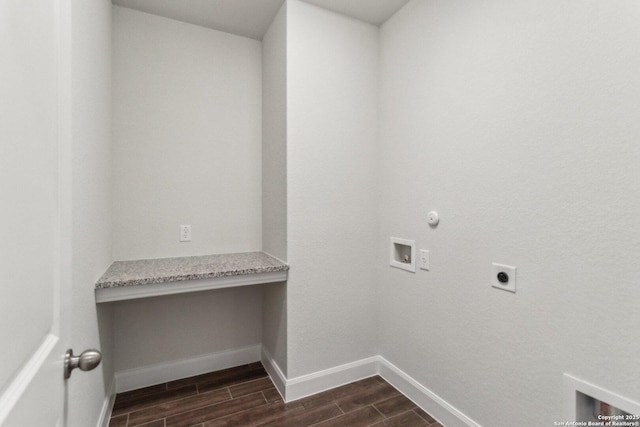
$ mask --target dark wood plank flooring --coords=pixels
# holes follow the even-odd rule
[[[329,427],[333,426],[392,427],[443,427],[429,415],[418,407],[379,376],[372,377],[292,402],[284,403],[261,364],[256,363],[223,370],[117,394],[109,427],[163,427],[282,426],[301,427],[306,426]]]

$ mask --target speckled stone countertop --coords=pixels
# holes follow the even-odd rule
[[[249,252],[247,253],[238,253],[185,257],[124,261],[114,262],[96,283],[95,288],[100,289],[192,280],[245,275],[283,271],[288,271],[290,266],[262,252]]]

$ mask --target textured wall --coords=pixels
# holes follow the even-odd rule
[[[377,63],[378,59],[377,28],[295,0],[287,4],[287,175],[288,261],[292,266],[287,287],[288,325],[288,378],[294,377],[356,360],[376,354],[376,281],[372,261],[375,255],[376,219],[376,139]]]
[[[100,367],[92,372],[80,375],[74,375],[68,385],[68,422],[69,426],[86,426],[95,425],[113,378],[114,361],[111,316],[111,307],[95,305],[94,284],[112,262],[111,201],[111,5],[108,0],[92,2],[76,0],[71,2],[72,25],[71,29],[72,51],[72,131],[72,210],[72,320],[71,341],[76,355],[88,348],[102,349],[103,361]]]
[[[566,372],[640,401],[637,356],[640,352],[639,325],[640,228],[636,222],[640,214],[640,144],[640,73],[640,8],[632,1],[605,2],[492,0],[487,2],[427,0],[411,2],[381,28],[380,158],[381,162],[380,232],[378,237],[380,288],[380,354],[480,424],[495,427],[519,425],[543,426],[562,419],[562,374]],[[388,266],[388,236],[416,239],[419,247],[431,250],[431,271],[405,272]],[[518,266],[516,295],[490,288],[491,262]],[[440,226],[430,229],[425,216],[433,208],[441,214]]]
[[[113,34],[114,98],[114,251],[116,259],[133,259],[261,250],[261,44],[257,41],[114,6]],[[261,340],[261,290],[258,286],[239,289],[174,296],[115,304],[114,337],[116,349],[116,372],[258,344]],[[192,224],[193,242],[178,243],[179,224]]]
[[[261,42],[115,6],[114,11],[113,65],[114,83],[114,248],[116,260],[252,251],[261,249]],[[179,224],[192,224],[192,243],[179,243]]]
[[[279,259],[286,260],[287,252],[287,173],[287,111],[286,34],[286,4],[284,4],[275,18],[264,37],[262,43],[262,118],[262,236],[263,250]]]
[[[248,286],[244,287],[118,302],[114,306],[114,321],[115,361],[116,371],[121,371],[236,349],[261,344],[261,295],[258,287]]]
[[[284,3],[262,40],[262,64],[263,78],[262,82],[263,120],[262,145],[262,242],[264,251],[282,260],[287,260],[287,217],[286,152],[287,148],[286,139],[287,110],[286,101],[286,5]],[[263,322],[262,341],[263,347],[273,358],[283,372],[287,373],[286,284],[274,284],[263,287]]]

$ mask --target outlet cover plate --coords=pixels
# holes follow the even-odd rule
[[[429,271],[430,260],[429,255],[429,250],[421,249],[420,252],[420,261],[419,259],[420,265],[420,269]]]
[[[182,242],[191,242],[192,238],[191,237],[191,225],[180,225],[180,237],[179,241]]]
[[[491,283],[492,287],[514,293],[516,292],[516,267],[497,263],[492,263],[492,274]],[[508,277],[508,281],[505,283],[498,281],[498,273],[506,273]]]

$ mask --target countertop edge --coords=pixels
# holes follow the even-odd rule
[[[118,280],[103,280],[108,274],[110,269],[118,263],[139,261],[142,262],[153,261],[158,262],[158,259],[150,260],[120,261],[113,262],[110,266],[95,284],[95,290],[105,289],[109,289],[166,283],[184,282],[194,280],[211,279],[238,276],[245,276],[257,274],[276,272],[285,272],[289,271],[289,265],[278,259],[270,255],[263,252],[250,252],[248,253],[216,254],[211,256],[223,258],[226,256],[239,256],[253,254],[261,254],[278,264],[273,266],[224,270],[225,269],[203,273],[192,273],[187,271],[183,274],[177,274],[153,276],[138,278]],[[193,257],[180,257],[186,260],[198,258],[203,256],[195,256]],[[174,260],[178,258],[164,258],[164,260]]]
[[[205,279],[182,281],[179,286],[174,282],[169,282],[132,286],[121,286],[117,287],[96,289],[95,294],[96,304],[105,303],[137,299],[162,296],[181,294],[203,291],[215,290],[253,285],[261,285],[280,282],[286,282],[288,278],[288,271],[276,271],[271,272],[234,276],[218,277]]]

